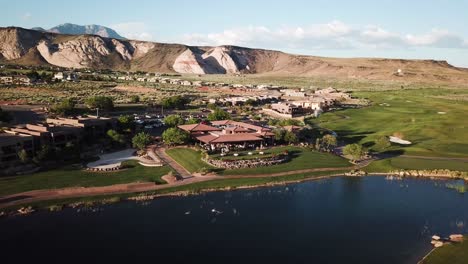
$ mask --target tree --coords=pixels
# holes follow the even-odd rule
[[[18,157],[22,163],[27,163],[29,160],[29,156],[26,150],[24,149],[22,149],[17,153]]]
[[[61,116],[65,116],[73,114],[75,107],[76,103],[73,98],[68,98],[66,99],[65,99],[60,103],[56,105],[51,108],[51,112],[52,112]]]
[[[151,136],[147,133],[143,132],[140,132],[133,137],[132,140],[133,147],[143,150],[152,142]]]
[[[164,118],[164,124],[169,127],[178,127],[176,126],[180,125],[184,124],[184,120],[181,116],[177,115],[168,115],[168,116]]]
[[[381,136],[375,140],[375,146],[374,144],[375,149],[379,151],[383,151],[391,146],[391,142],[389,140],[386,136]]]
[[[187,124],[197,124],[201,121],[199,119],[191,117],[186,123]]]
[[[208,109],[212,110],[216,110],[218,107],[215,105],[217,104],[209,103],[207,106]]]
[[[103,96],[96,96],[85,99],[87,100],[84,101],[88,108],[93,109],[100,108],[98,109],[109,111],[113,109],[114,108],[113,99],[109,97]]]
[[[28,71],[30,72],[26,73],[26,76],[30,78],[32,80],[36,80],[40,79],[40,76],[38,72],[36,71]]]
[[[181,96],[173,96],[171,97],[165,98],[161,103],[161,104],[164,108],[175,109],[184,109],[186,106],[190,101],[189,99]]]
[[[321,141],[323,146],[327,151],[331,151],[331,149],[337,146],[337,140],[335,136],[328,134],[324,136],[323,136]]]
[[[365,150],[361,145],[357,144],[348,144],[350,145],[346,145],[343,149],[343,153],[346,155],[351,157],[353,161],[361,159],[365,154],[366,151]]]
[[[298,142],[298,138],[297,138],[296,134],[291,131],[286,131],[286,133],[284,135],[284,141],[288,142],[290,144],[296,143]]]
[[[119,144],[124,144],[125,142],[125,136],[112,129],[110,130],[108,130],[106,134],[115,142]]]
[[[284,137],[286,132],[284,129],[276,129],[272,132],[274,133],[274,137],[275,141],[279,142],[283,142],[284,141]]]
[[[122,115],[118,117],[118,124],[121,130],[129,133],[134,131],[135,129],[134,117],[130,115]]]
[[[36,152],[36,154],[33,159],[33,160],[36,164],[40,164],[43,161],[47,160],[51,158],[52,151],[48,145],[42,145],[40,150]]]
[[[216,108],[212,113],[208,114],[207,118],[209,121],[224,120],[231,119],[231,115],[227,112],[219,108]]]
[[[311,140],[314,136],[314,131],[311,129],[307,127],[303,127],[298,133],[298,138],[301,140]]]
[[[250,99],[248,99],[245,101],[245,105],[254,106],[256,103],[256,101],[252,99],[248,98]]]
[[[298,126],[302,125],[301,121],[300,121],[296,119],[284,119],[286,120],[282,120],[278,122],[278,125],[281,126]]]
[[[165,143],[170,145],[177,144],[183,144],[187,143],[189,139],[189,135],[187,132],[177,128],[175,127],[171,127],[173,128],[169,128],[163,132],[162,136],[163,140]]]
[[[132,95],[130,98],[130,102],[133,103],[139,103],[140,101],[140,97],[137,95]]]

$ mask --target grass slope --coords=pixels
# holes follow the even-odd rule
[[[398,133],[414,144],[406,147],[396,145],[391,148],[406,154],[414,155],[454,157],[468,157],[468,120],[466,116],[468,105],[463,98],[468,98],[467,92],[462,90],[438,89],[422,89],[404,90],[357,92],[355,96],[368,98],[374,102],[372,106],[360,109],[350,109],[325,113],[316,122],[321,126],[334,130],[349,143],[360,143],[372,148],[374,141],[380,136],[388,136]]]
[[[317,152],[298,147],[280,147],[270,150],[276,152],[282,152],[287,149],[292,157],[291,161],[281,164],[267,167],[263,167],[239,169],[226,170],[218,169],[214,170],[221,175],[241,175],[246,174],[257,175],[273,173],[277,173],[304,169],[325,168],[338,168],[351,166],[351,164],[346,160],[330,154],[322,153]],[[213,167],[210,166],[201,160],[201,152],[186,148],[175,148],[167,151],[167,153],[181,165],[185,167],[188,171],[193,172],[199,171],[203,167],[214,169]]]
[[[140,165],[135,161],[128,161],[125,163],[133,167],[122,171],[105,173],[90,172],[74,168],[64,168],[28,175],[24,175],[0,178],[0,195],[6,195],[34,190],[59,188],[74,187],[93,187],[136,182],[154,182],[158,184],[166,183],[160,178],[170,171],[169,167],[145,167]]]
[[[166,153],[170,156],[178,163],[186,169],[191,173],[198,172],[198,171],[203,168],[211,169],[215,168],[211,166],[201,160],[201,153],[202,152],[187,148],[174,148],[166,151]]]
[[[455,264],[464,264],[468,263],[468,244],[465,240],[463,243],[452,244],[448,245],[444,245],[443,247],[435,249],[428,257],[421,262],[421,264],[448,264],[446,263]]]

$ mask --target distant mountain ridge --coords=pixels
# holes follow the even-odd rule
[[[126,39],[120,35],[114,30],[108,27],[103,26],[99,25],[80,25],[69,23],[65,23],[60,25],[53,27],[47,30],[41,27],[35,27],[31,30],[44,31],[55,33],[73,35],[81,35],[85,34],[96,35],[107,38]]]
[[[61,34],[14,27],[0,28],[0,63],[27,65],[52,65],[69,68],[85,68],[168,73],[215,74],[260,74],[272,76],[293,76],[350,79],[429,82],[449,82],[463,84],[468,83],[468,73],[466,69],[454,67],[445,61],[368,58],[331,58],[290,54],[279,51],[231,46],[193,46],[111,38],[103,37],[96,35],[79,35]]]

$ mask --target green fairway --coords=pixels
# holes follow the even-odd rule
[[[225,175],[235,175],[250,174],[255,175],[262,174],[277,173],[297,170],[321,168],[333,168],[348,167],[352,165],[345,159],[330,154],[313,151],[304,148],[296,147],[280,147],[275,149],[281,151],[287,150],[293,158],[289,161],[281,164],[265,167],[226,170],[222,171],[218,174]]]
[[[372,106],[359,109],[349,109],[326,113],[316,120],[318,125],[335,131],[348,142],[357,142],[372,148],[374,141],[380,136],[390,136],[396,134],[400,135],[414,144],[408,146],[393,145],[391,150],[399,150],[406,154],[430,156],[452,157],[468,157],[468,120],[466,116],[468,105],[463,99],[467,94],[466,90],[446,89],[420,89],[406,90],[399,90],[363,92],[356,92],[354,96],[368,98],[373,102]]]
[[[135,182],[154,182],[158,184],[166,183],[160,178],[170,171],[170,168],[166,166],[160,167],[145,167],[140,165],[135,161],[127,161],[128,166],[135,166],[125,170],[114,172],[90,172],[74,168],[64,168],[28,175],[24,175],[0,178],[0,195],[5,195],[35,190],[74,187],[88,187],[103,186]]]
[[[446,169],[454,171],[468,171],[468,162],[455,160],[438,160],[415,158],[397,157],[395,158],[390,158],[382,160],[373,161],[371,164],[364,168],[365,171],[370,172],[386,172],[394,170],[402,169],[411,170],[427,170],[442,169]]]
[[[292,159],[288,162],[273,166],[252,168],[226,170],[220,169],[214,169],[219,175],[235,175],[250,174],[254,175],[285,172],[304,169],[325,168],[339,168],[351,166],[351,165],[347,160],[330,154],[317,152],[298,147],[291,147],[280,147],[269,150],[271,152],[281,153],[286,150],[290,153]],[[196,172],[203,168],[213,169],[215,168],[210,166],[201,160],[201,152],[192,149],[184,148],[175,148],[167,151],[168,156],[169,155],[190,172]]]
[[[213,167],[206,163],[201,160],[201,153],[202,152],[187,148],[174,148],[166,151],[166,153],[174,159],[178,163],[191,173],[199,172],[203,168],[212,169]]]
[[[423,159],[413,158],[400,157],[391,159],[391,165],[397,168],[406,169],[417,169],[421,170],[426,169],[428,170],[433,169],[447,169],[457,171],[468,171],[468,162],[461,161],[447,160],[435,160]]]
[[[421,264],[464,264],[468,263],[468,243],[466,242],[447,245],[445,245],[442,247],[435,249],[426,259],[421,262]]]

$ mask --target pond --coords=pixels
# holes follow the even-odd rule
[[[430,238],[434,233],[444,236],[454,233],[468,233],[468,196],[445,187],[446,181],[434,181],[417,179],[389,180],[379,176],[358,178],[341,177],[282,186],[209,193],[185,197],[166,197],[147,202],[125,202],[92,208],[68,208],[58,212],[38,212],[28,216],[9,217],[0,219],[0,243],[3,263],[28,259],[67,262],[110,262],[155,263],[165,261],[189,263],[224,263],[228,262],[253,263],[415,263],[431,249]]]

